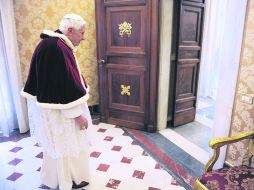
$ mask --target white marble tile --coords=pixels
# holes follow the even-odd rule
[[[15,190],[14,185],[15,183],[11,181],[7,180],[1,181],[0,179],[0,181],[1,187],[0,185],[1,189],[2,190]]]
[[[101,162],[101,163],[105,164],[109,164],[109,165],[113,164],[118,163],[121,161],[122,157],[122,155],[117,151],[108,151],[106,152],[107,151],[103,152],[99,158],[98,158]]]
[[[136,169],[142,171],[147,171],[151,170],[155,168],[156,162],[152,157],[148,156],[141,156],[143,155],[139,156],[133,159],[131,163],[131,166]]]
[[[136,178],[130,177],[132,178],[130,178],[126,180],[121,182],[119,186],[119,190],[148,190],[149,185],[144,182],[143,180]]]
[[[40,153],[40,151],[41,153],[43,149],[41,147],[33,146],[29,146],[27,147],[23,146],[23,148],[16,153],[15,154],[17,158],[19,158],[23,159],[28,158],[32,156],[34,156],[34,157]]]
[[[39,186],[40,188],[41,182],[40,177],[40,173],[35,171],[34,172],[30,171],[32,172],[26,173],[26,174],[22,176],[16,181],[15,181],[14,185],[14,189],[17,190],[25,190],[23,189],[29,190],[33,190],[38,189]]]
[[[109,177],[104,173],[106,172],[102,172],[100,171],[95,170],[91,172],[91,180],[90,184],[88,188],[85,189],[90,190],[100,190],[104,189],[106,185],[109,180]]]
[[[144,150],[139,146],[130,144],[134,141],[130,137],[122,135],[125,132],[120,128],[116,128],[112,125],[104,124],[100,124],[93,129],[95,142],[91,148],[90,153],[95,152],[99,152],[101,153],[98,158],[90,157],[90,171],[91,176],[90,184],[84,189],[89,190],[112,190],[112,188],[106,187],[110,179],[120,180],[120,183],[117,189],[122,190],[148,190],[149,187],[157,188],[162,187],[166,190],[165,184],[173,190],[180,190],[179,186],[171,185],[172,177],[163,170],[154,169],[156,163],[151,156],[143,156],[142,154]],[[41,184],[40,177],[40,172],[36,171],[42,165],[42,159],[34,157],[42,151],[41,147],[34,146],[34,141],[29,137],[17,142],[18,143],[12,142],[0,143],[0,190],[42,190],[38,188]],[[24,174],[14,182],[5,179],[14,172],[18,172]],[[7,163],[15,158],[23,159],[20,163],[15,166],[8,165]],[[137,176],[132,177],[135,170],[144,172],[143,180]],[[106,164],[110,167],[105,171],[101,171],[97,170],[100,164]],[[8,151],[17,146],[22,147],[22,149],[15,153]],[[121,162],[121,161],[124,156],[132,160],[130,164]],[[113,146],[120,146],[122,147],[120,151],[115,151],[111,150]],[[113,137],[113,141],[106,141],[103,139],[107,136]],[[96,132],[99,128],[108,129],[104,132]],[[161,180],[153,180],[158,178]]]
[[[94,150],[98,152],[104,152],[102,151],[108,152],[106,151],[111,151],[111,150],[113,146],[113,145],[112,143],[107,141],[108,142],[103,142],[101,139],[101,141],[97,143],[93,143],[91,147],[91,150]]]
[[[107,130],[106,133],[107,135],[118,136],[123,136],[121,135],[125,132],[120,128],[110,128],[110,130]]]
[[[27,137],[22,139],[18,141],[17,140],[16,146],[25,147],[32,146],[37,143],[34,138],[30,137]]]
[[[132,138],[128,137],[130,136],[124,136],[123,135],[119,136],[114,137],[113,141],[112,139],[112,143],[117,144],[123,146],[131,145],[132,141],[133,142]]]
[[[168,174],[165,170],[161,170],[153,169],[154,170],[147,171],[143,179],[145,183],[151,185],[153,187],[159,188],[160,189],[166,187],[170,185],[172,181],[172,176]],[[156,179],[158,180],[153,180]]]
[[[92,171],[96,170],[101,163],[101,161],[99,159],[95,158],[90,158],[89,163],[91,171]]]
[[[6,180],[6,178],[10,176],[11,174],[15,172],[15,166],[7,164],[3,166],[2,166],[0,170],[0,181],[3,182],[1,181]],[[0,186],[1,188],[1,184]]]
[[[16,156],[17,155],[12,152],[6,151],[8,152],[2,153],[0,153],[0,166],[7,164],[16,157]]]
[[[42,163],[42,159],[34,158],[35,157],[30,157],[28,158],[27,158],[23,160],[18,164],[15,166],[15,170],[21,173],[26,174],[30,174],[31,172],[36,173],[40,173],[37,171],[36,170],[41,167]]]
[[[0,154],[4,154],[4,153],[9,151],[10,150],[14,147],[16,146],[16,142],[9,141],[7,142],[0,143]]]
[[[111,128],[115,128],[115,125],[113,125],[105,123],[101,123],[98,125],[93,125],[98,127],[101,128],[110,129]]]
[[[134,170],[130,165],[131,164],[121,163],[116,163],[118,164],[111,165],[108,170],[107,173],[107,175],[111,178],[121,180],[121,181],[126,180],[131,177],[132,177]]]
[[[142,155],[143,151],[143,150],[140,146],[136,145],[127,145],[129,146],[124,146],[121,151],[122,154],[127,157],[131,157],[134,158],[138,156]]]

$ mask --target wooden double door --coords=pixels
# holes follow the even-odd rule
[[[99,75],[100,107],[101,121],[113,124],[152,132],[157,130],[157,107],[159,55],[159,0],[96,0],[97,54],[98,59]],[[174,0],[174,24],[172,51],[168,54],[175,54],[176,60],[168,60],[168,64],[171,64],[172,70],[171,86],[172,96],[169,101],[172,108],[169,114],[172,115],[172,122],[173,126],[178,126],[193,121],[195,117],[196,109],[197,91],[198,77],[200,64],[202,37],[202,32],[204,17],[204,8],[205,0]]]
[[[100,111],[102,121],[112,124],[143,130],[152,131],[156,131],[156,110],[157,88],[158,50],[158,28],[159,21],[158,13],[159,9],[158,0],[96,0],[96,8],[97,52],[99,71]]]

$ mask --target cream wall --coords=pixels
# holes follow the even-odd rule
[[[94,0],[73,0],[69,1],[65,0],[14,0],[14,10],[17,30],[17,34],[22,73],[23,81],[25,81],[27,77],[31,58],[35,47],[39,40],[40,33],[45,29],[56,30],[62,17],[68,13],[76,13],[82,16],[88,23],[88,25],[85,34],[86,41],[82,42],[78,50],[77,56],[81,69],[81,71],[90,87],[90,98],[87,104],[91,105],[98,104],[99,100],[98,89],[98,81],[96,57],[96,39],[95,16],[95,7]]]
[[[254,130],[254,105],[247,104],[240,101],[240,96],[242,93],[247,94],[254,96],[254,0],[249,0],[249,5],[246,20],[246,24],[244,33],[244,37],[242,47],[242,55],[240,64],[238,80],[236,92],[235,99],[233,114],[232,119],[231,129],[230,131],[231,135],[239,134],[239,133],[247,131]],[[226,161],[231,164],[236,165],[240,165],[242,161],[242,158],[245,153],[247,149],[247,142],[242,142],[229,146],[227,153]]]

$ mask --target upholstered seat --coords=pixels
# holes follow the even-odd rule
[[[212,158],[207,162],[205,169],[205,173],[196,179],[194,187],[194,190],[254,190],[254,168],[250,166],[253,156],[253,145],[254,131],[252,131],[230,137],[214,139],[209,142],[209,146],[214,149],[214,154]],[[244,139],[250,139],[250,146],[243,160],[243,165],[239,166],[230,167],[214,170],[211,169],[219,157],[220,147],[239,141]]]
[[[225,168],[221,169],[209,172],[208,172],[200,177],[199,178],[200,183],[210,190],[220,190],[225,189],[232,190],[236,189],[238,190],[247,189],[251,190],[252,189],[254,190],[254,168],[253,168],[246,166],[237,166],[239,167]]]

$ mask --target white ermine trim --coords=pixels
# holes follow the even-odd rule
[[[74,45],[72,43],[68,38],[69,37],[67,37],[63,34],[57,33],[53,31],[47,30],[43,30],[43,31],[42,33],[52,37],[57,37],[63,40],[67,46],[68,46],[74,51],[76,51],[76,49]]]
[[[66,104],[62,104],[46,103],[41,103],[37,101],[36,99],[36,96],[34,96],[28,93],[23,91],[23,88],[21,91],[21,95],[26,98],[29,99],[36,100],[36,102],[36,104],[40,107],[50,109],[69,109],[84,103],[89,99],[89,93],[88,95],[89,88],[86,92],[88,93],[84,96],[83,96],[80,98],[76,100]]]
[[[31,99],[36,100],[36,96],[34,96],[26,92],[25,93],[23,88],[21,91],[22,92],[20,92],[22,96],[28,99]]]
[[[85,87],[86,93],[89,93],[90,89],[90,86],[88,84],[86,89]]]
[[[81,70],[79,66],[78,61],[76,57],[76,55],[73,51],[73,53],[76,63],[79,74],[80,80],[82,84],[82,86],[86,89],[83,78],[82,77]]]
[[[40,107],[48,109],[69,109],[73,107],[77,106],[84,103],[85,101],[86,103],[89,98],[89,94],[86,94],[86,95],[72,102],[65,104],[61,104],[45,103],[41,103],[37,101],[36,104]]]

